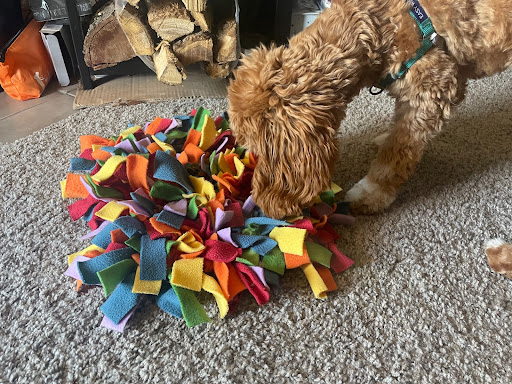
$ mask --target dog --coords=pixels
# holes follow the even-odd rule
[[[389,75],[397,78],[404,62],[412,58],[423,43],[418,24],[410,13],[411,4],[405,0],[333,0],[331,8],[323,11],[309,27],[289,40],[288,46],[258,47],[243,57],[228,87],[230,125],[238,142],[259,157],[253,179],[253,198],[266,215],[277,218],[300,214],[320,192],[329,189],[331,174],[338,154],[337,135],[348,104],[362,89],[376,85]],[[491,75],[504,70],[512,64],[512,0],[419,0],[421,6],[430,18],[436,33],[445,46],[433,46],[402,76],[386,87],[387,93],[396,99],[394,126],[380,147],[367,175],[345,194],[353,212],[367,214],[378,212],[388,207],[395,199],[400,186],[408,179],[422,155],[429,140],[442,129],[443,124],[451,115],[455,106],[463,100],[468,80]]]

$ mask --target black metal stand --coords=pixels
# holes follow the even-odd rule
[[[105,79],[95,80],[91,79],[95,75],[102,75],[115,76],[130,75],[144,73],[151,73],[152,71],[137,57],[125,62],[120,63],[115,66],[96,71],[88,67],[85,63],[83,50],[84,42],[84,33],[81,19],[76,4],[76,0],[66,0],[66,7],[74,48],[83,89],[87,90],[92,89],[97,85],[106,81]],[[287,43],[289,36],[291,24],[291,16],[293,0],[276,0],[274,31],[274,40],[281,45]],[[94,12],[107,1],[103,0],[96,4],[93,10]]]
[[[84,42],[84,35],[81,18],[79,15],[75,0],[66,0],[66,7],[74,48],[83,89],[87,90],[92,89],[97,85],[106,81],[105,79],[95,80],[91,79],[95,75],[117,76],[130,75],[144,73],[151,73],[152,71],[137,57],[125,62],[120,63],[115,66],[96,71],[88,67],[85,63],[83,50]],[[93,10],[94,11],[101,7],[107,0],[97,3]]]
[[[293,0],[277,0],[276,3],[275,13],[274,36],[274,40],[279,44],[283,44],[287,43],[290,35],[291,24],[291,20],[293,4]]]

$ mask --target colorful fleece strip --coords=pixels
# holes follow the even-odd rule
[[[341,189],[333,184],[332,189],[321,193],[314,206],[304,211],[304,216],[281,220],[275,220],[265,216],[251,198],[251,180],[257,161],[255,156],[236,144],[225,115],[214,120],[207,109],[199,108],[189,115],[169,119],[157,117],[154,121],[143,126],[131,126],[116,137],[106,138],[92,135],[80,137],[81,153],[78,158],[72,158],[67,178],[60,183],[63,198],[81,198],[67,206],[72,220],[85,219],[92,231],[81,239],[91,239],[91,246],[67,256],[68,266],[66,275],[76,279],[78,292],[85,286],[102,286],[106,299],[100,308],[105,316],[101,325],[122,332],[138,304],[146,297],[154,296],[158,306],[170,315],[184,319],[188,327],[211,321],[197,297],[201,290],[212,294],[217,304],[220,319],[233,311],[239,301],[239,295],[246,290],[261,306],[270,300],[270,287],[278,286],[279,278],[286,270],[300,267],[317,298],[327,298],[326,293],[337,288],[331,270],[337,273],[344,271],[354,263],[335,246],[338,235],[331,225],[352,224],[353,218],[346,215],[346,205],[334,203],[334,195]]]

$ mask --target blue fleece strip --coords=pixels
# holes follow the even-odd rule
[[[134,201],[144,208],[150,214],[152,214],[156,205],[150,200],[134,192],[131,192],[130,195]]]
[[[89,222],[92,218],[93,217],[93,213],[94,209],[98,203],[94,203],[96,204],[91,205],[87,211],[84,215],[83,218],[85,222]]]
[[[240,234],[232,233],[231,236],[232,240],[239,245],[240,248],[244,249],[251,248],[261,256],[266,254],[275,247],[278,245],[276,241],[265,236],[249,235]]]
[[[291,224],[285,221],[276,220],[265,216],[260,217],[252,217],[246,220],[245,221],[245,226],[248,227],[252,224],[258,225],[260,227],[258,233],[258,234],[263,235],[268,235],[275,227],[282,226],[290,226]]]
[[[144,234],[148,233],[143,223],[138,220],[130,216],[122,216],[117,219],[114,222],[115,225],[124,232],[124,234],[130,238],[137,234]]]
[[[159,133],[155,134],[155,137],[160,140],[164,142],[166,142],[167,138],[167,136],[162,132],[157,132]]]
[[[141,237],[140,266],[140,279],[149,281],[164,280],[166,279],[166,268],[167,270],[166,261],[167,254],[166,247],[166,238],[159,238],[152,241],[149,235],[145,235]]]
[[[133,249],[129,247],[125,248],[119,249],[99,255],[89,260],[77,263],[77,267],[83,283],[92,285],[101,283],[100,282],[97,272],[101,271],[119,262],[130,258],[133,253]]]
[[[163,281],[161,290],[156,299],[156,303],[161,309],[175,317],[182,318],[183,316],[179,299],[174,290],[167,281]]]
[[[69,171],[72,172],[77,172],[82,171],[87,172],[91,172],[97,164],[95,160],[90,160],[78,157],[79,158],[71,158]]]
[[[109,223],[106,227],[91,240],[92,244],[93,244],[101,248],[106,249],[111,242],[111,236],[110,232],[118,228],[116,224],[112,223]]]
[[[125,277],[123,281],[119,284],[100,308],[106,317],[111,320],[114,324],[118,324],[137,304],[140,294],[134,293],[132,291],[135,276],[135,272],[132,272]]]
[[[187,193],[193,193],[193,186],[190,184],[189,175],[187,171],[181,163],[174,157],[162,151],[157,151],[155,156],[154,165],[154,178],[166,181],[177,183],[187,190]]]
[[[180,229],[185,219],[186,218],[182,216],[171,212],[166,210],[162,210],[158,215],[157,217],[157,221],[168,225],[178,230]]]

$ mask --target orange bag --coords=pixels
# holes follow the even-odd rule
[[[5,56],[5,61],[0,64],[0,84],[7,94],[17,100],[23,100],[39,98],[49,82],[54,72],[52,61],[44,45],[39,31],[44,23],[42,23],[32,20],[15,40],[7,50]]]

